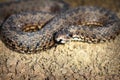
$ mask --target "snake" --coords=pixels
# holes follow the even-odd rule
[[[29,13],[24,12],[19,14],[14,14],[7,19],[4,23],[1,30],[3,39],[4,43],[12,49],[19,52],[24,53],[31,53],[48,49],[52,47],[57,44],[64,44],[72,40],[83,42],[92,43],[96,43],[105,42],[115,38],[120,32],[120,20],[118,16],[113,12],[112,11],[101,7],[91,6],[79,6],[79,7],[71,9],[59,14],[59,15],[54,16],[51,14],[43,12],[27,12]]]
[[[18,1],[13,1],[2,3],[0,3],[0,26],[10,15],[22,12],[33,11],[38,11],[49,12],[53,14],[57,14],[61,12],[63,12],[69,8],[69,4],[68,4],[62,0],[16,0]]]

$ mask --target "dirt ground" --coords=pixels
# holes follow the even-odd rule
[[[120,35],[118,36],[117,36],[115,40],[111,40],[110,42],[101,43],[97,44],[91,44],[80,42],[71,42],[64,45],[59,45],[48,50],[36,53],[37,54],[29,54],[31,55],[25,54],[21,54],[13,51],[7,48],[1,40],[0,43],[0,80],[120,80]],[[120,1],[118,0],[66,0],[66,2],[67,2],[73,7],[84,5],[94,5],[103,7],[111,9],[111,10],[116,12],[119,17],[120,17]]]

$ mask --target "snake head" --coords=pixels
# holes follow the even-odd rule
[[[80,30],[80,27],[76,26],[72,26],[74,25],[67,27],[67,29],[63,29],[59,31],[56,33],[54,38],[56,42],[62,44],[73,41],[84,41],[84,34],[83,36],[79,30]]]
[[[54,38],[57,43],[63,44],[67,42],[69,42],[72,37],[72,33],[71,33],[66,29],[62,29],[64,30],[61,30],[55,34],[55,38]]]
[[[56,42],[62,44],[72,41],[77,41],[81,40],[79,34],[77,34],[77,30],[79,29],[73,26],[69,26],[67,29],[63,29],[56,33],[54,38]]]

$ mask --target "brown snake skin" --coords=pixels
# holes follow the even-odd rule
[[[47,29],[45,34],[43,34],[42,29],[44,29],[44,27],[43,27],[47,22],[55,16],[49,13],[43,12],[25,12],[23,13],[22,13],[10,16],[3,25],[2,30],[1,32],[3,41],[5,42],[7,46],[12,49],[19,52],[23,53],[27,53],[36,52],[38,50],[44,49],[49,47],[53,45],[54,44],[53,40],[52,35],[47,32]],[[40,29],[42,30],[39,30]]]
[[[106,9],[98,7],[77,7],[79,8],[72,9],[61,14],[53,18],[53,15],[48,13],[40,12],[23,13],[19,14],[13,15],[7,19],[5,23],[3,25],[1,32],[2,32],[3,40],[9,47],[16,51],[24,53],[30,53],[35,52],[39,50],[44,50],[44,49],[52,47],[54,44],[59,43],[65,43],[72,40],[75,40],[92,43],[95,43],[107,41],[111,39],[114,39],[120,32],[120,20],[116,15],[116,14]],[[47,20],[46,18],[47,16]]]
[[[110,41],[110,40],[115,38],[120,32],[120,20],[115,13],[111,11],[104,8],[96,7],[80,7],[69,11],[64,14],[61,15],[59,19],[56,23],[57,25],[57,22],[60,23],[60,20],[64,20],[64,24],[59,25],[59,26],[63,25],[66,27],[62,29],[55,35],[55,40],[60,43],[65,43],[73,40],[74,41],[78,41],[92,43],[97,43],[101,42]]]
[[[32,31],[40,28],[50,20],[57,14],[65,11],[68,9],[69,9],[69,5],[62,0],[20,0],[18,1],[14,1],[6,3],[0,3],[0,27],[2,27],[0,30],[1,35],[3,42],[5,42],[6,45],[10,48],[16,51],[18,51],[22,53],[27,53],[25,52],[29,53],[37,50],[34,50],[34,46],[38,47],[36,46],[40,44],[37,44],[31,45],[32,47],[31,49],[29,44],[28,47],[29,45],[29,51],[25,49],[27,49],[27,47],[25,45],[19,46],[23,43],[21,42],[22,43],[14,42],[17,40],[13,41],[10,41],[15,39],[16,38],[12,39],[11,34],[9,34],[9,32],[13,32],[12,31],[11,29],[13,28],[10,29],[7,34],[6,34],[4,35],[3,36],[4,32],[3,30],[2,32],[3,29],[8,30],[5,26],[3,26],[3,22],[6,21],[6,20],[9,16],[13,14],[17,14],[21,17],[21,21],[26,22],[26,23],[21,23],[24,24],[25,28],[23,26],[22,31],[28,32],[27,31],[28,29],[28,31],[32,30]],[[14,31],[13,35],[15,35],[20,32],[19,31],[20,28],[17,27],[17,28],[14,27],[13,29],[16,29],[16,31],[18,30],[18,32],[15,33]],[[17,21],[15,21],[16,23],[20,19],[12,19]],[[9,37],[8,39],[6,35],[8,34],[9,35]],[[28,17],[24,16],[22,15],[28,15]],[[38,11],[41,11],[43,12],[39,12],[39,13],[38,15]],[[16,18],[15,16],[11,18]],[[27,21],[30,22],[28,24]],[[31,35],[30,33],[27,35]],[[25,39],[27,38],[25,35],[24,37],[26,37]],[[21,12],[22,12],[24,13],[21,14]],[[5,33],[7,32],[5,30],[5,32]],[[44,46],[45,42],[43,45]],[[24,20],[28,20],[26,21]],[[39,19],[39,23],[38,21]],[[28,40],[24,40],[26,41]],[[20,16],[19,14],[20,13]],[[29,19],[30,18],[32,19]],[[33,21],[34,20],[36,21]],[[10,38],[11,37],[11,39]]]
[[[69,8],[69,5],[62,0],[21,0],[17,1],[14,1],[5,3],[1,3],[0,6],[0,24],[7,18],[12,14],[23,12],[26,11],[24,12],[29,11],[38,11],[49,12],[55,14],[56,13],[63,12]]]

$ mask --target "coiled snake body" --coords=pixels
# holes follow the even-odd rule
[[[65,43],[71,40],[77,40],[87,42],[97,43],[102,41],[106,41],[112,39],[114,39],[120,32],[120,21],[116,14],[106,9],[97,7],[79,7],[74,9],[73,9],[54,17],[53,15],[48,13],[42,12],[38,12],[24,13],[13,15],[7,19],[3,25],[1,32],[2,32],[3,41],[9,46],[13,49],[20,52],[24,53],[28,53],[35,52],[39,50],[41,50],[52,47],[54,44],[59,43]]]
[[[52,18],[59,13],[66,11],[67,9],[69,9],[69,5],[62,0],[19,0],[19,1],[12,1],[12,2],[8,2],[8,3],[2,3],[0,4],[0,27],[2,26],[2,28],[0,28],[0,33],[1,33],[2,38],[3,42],[5,42],[6,45],[10,48],[12,49],[20,52],[25,53],[25,52],[28,52],[29,53],[29,52],[37,51],[35,49],[39,49],[37,48],[36,44],[33,45],[31,45],[31,48],[30,45],[27,46],[25,46],[25,44],[27,45],[26,43],[23,45],[22,42],[19,43],[19,42],[17,42],[18,40],[17,40],[18,38],[17,38],[18,37],[17,34],[21,34],[19,36],[23,35],[23,34],[26,34],[26,33],[21,33],[21,30],[20,30],[21,28],[20,28],[21,27],[21,24],[23,25],[26,26],[26,24],[28,24],[27,27],[25,29],[23,28],[22,29],[24,29],[23,31],[25,30],[25,32],[27,31],[27,29],[29,29],[29,27],[31,28],[32,31],[32,28],[34,28],[34,27],[38,29],[40,27],[42,26],[46,23]],[[15,15],[13,15],[13,17],[11,17],[11,19],[10,18],[8,19],[9,22],[9,19],[15,21],[16,22],[18,21],[18,23],[15,23],[18,24],[16,27],[15,26],[13,27],[13,25],[11,24],[12,25],[12,27],[10,28],[10,27],[9,28],[7,27],[8,25],[6,23],[5,24],[3,24],[5,20],[6,21],[6,20],[9,16],[13,14],[18,14],[15,16]],[[31,35],[35,33],[28,33],[28,35],[27,36],[24,36],[25,40],[27,42],[26,38],[28,38]],[[21,19],[21,20],[23,23],[20,24],[18,24],[18,23],[20,23],[19,21]],[[16,19],[18,17],[20,18],[18,20]],[[21,41],[23,39],[23,37],[21,37]],[[33,25],[30,27],[29,25]],[[40,37],[36,38],[36,40]],[[34,41],[30,42],[30,44]],[[39,12],[39,11],[42,11],[42,12]],[[21,12],[24,12],[21,14]],[[13,23],[10,21],[10,23]],[[35,23],[32,23],[32,22],[35,22]],[[5,27],[5,24],[6,24],[6,27]],[[29,48],[29,50],[26,49]],[[24,23],[24,21],[26,22]],[[40,24],[41,22],[42,24]],[[14,35],[14,37],[12,37]],[[17,37],[15,37],[16,35]],[[39,45],[39,43],[37,45]],[[46,44],[45,42],[44,44]],[[28,44],[29,44],[29,41]],[[27,22],[29,22],[27,23]],[[31,23],[29,24],[29,23]],[[34,26],[32,27],[32,26]],[[17,32],[17,31],[19,31]],[[11,33],[9,34],[9,33]],[[29,36],[27,37],[27,36]],[[36,46],[36,48],[35,47]],[[46,47],[48,47],[46,46]],[[19,13],[20,13],[20,14]],[[25,17],[26,16],[26,17]],[[16,21],[15,21],[16,20]],[[35,21],[34,20],[35,20]],[[39,21],[38,21],[39,20]],[[36,21],[36,22],[35,21]],[[8,23],[9,24],[9,23]],[[39,24],[40,24],[40,25]],[[19,25],[20,25],[20,26]],[[37,25],[38,25],[38,26]],[[19,26],[19,27],[18,26]],[[35,29],[34,29],[35,30]],[[19,30],[20,30],[20,31]],[[13,31],[14,31],[14,32]],[[13,33],[12,32],[13,32]],[[5,34],[4,34],[5,33]],[[19,38],[20,38],[20,37]],[[34,38],[34,37],[33,37]],[[30,38],[29,38],[30,39]],[[5,41],[4,41],[5,40]],[[16,41],[17,40],[17,41]]]
[[[13,1],[5,3],[1,3],[0,6],[0,24],[2,24],[2,22],[12,14],[23,12],[32,11],[32,12],[37,11],[49,12],[53,14],[57,14],[58,13],[63,12],[69,8],[69,5],[62,0],[19,0],[17,1]]]

